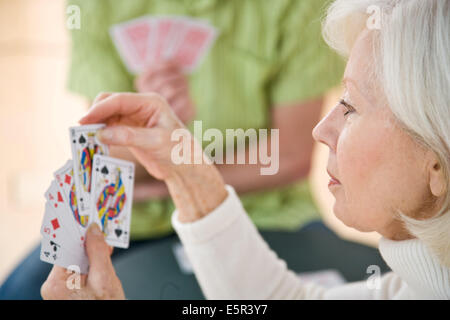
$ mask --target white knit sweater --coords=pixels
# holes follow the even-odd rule
[[[287,269],[286,263],[277,257],[260,235],[243,208],[241,203],[233,188],[227,185],[228,196],[222,204],[205,217],[193,223],[182,223],[177,219],[179,212],[175,211],[172,217],[172,223],[182,242],[203,292],[208,299],[450,299],[450,268],[442,266],[420,240],[393,241],[382,237],[379,244],[379,249],[384,259],[393,271],[382,275],[378,289],[368,285],[366,281],[355,282],[329,289],[310,283],[305,283],[293,272]]]

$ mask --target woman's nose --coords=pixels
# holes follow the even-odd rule
[[[326,145],[331,149],[335,151],[336,150],[337,140],[339,135],[338,126],[338,120],[336,117],[335,108],[333,108],[315,127],[312,132],[312,135],[315,140]]]

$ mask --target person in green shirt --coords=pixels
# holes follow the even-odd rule
[[[72,30],[71,64],[68,85],[69,89],[93,101],[99,92],[131,91],[148,92],[155,91],[166,97],[176,108],[175,113],[191,128],[193,119],[202,121],[203,130],[214,127],[225,133],[225,129],[276,128],[280,129],[279,172],[275,175],[261,176],[259,165],[218,165],[226,182],[234,186],[240,194],[245,208],[256,225],[262,230],[294,231],[318,216],[306,178],[309,172],[313,142],[310,133],[319,117],[323,93],[338,83],[343,71],[343,61],[326,47],[320,35],[320,19],[327,1],[293,0],[264,1],[258,0],[158,0],[105,0],[101,1],[69,0],[69,4],[79,6],[81,14],[81,28]],[[219,30],[219,35],[204,61],[194,73],[186,76],[170,63],[151,66],[147,72],[136,77],[128,73],[115,48],[109,34],[111,25],[146,15],[179,15],[206,20]],[[170,221],[174,206],[161,182],[155,181],[142,170],[138,169],[131,225],[131,237],[135,240],[161,237],[173,233]],[[126,151],[115,149],[111,154],[128,159]],[[255,146],[249,145],[246,152]]]

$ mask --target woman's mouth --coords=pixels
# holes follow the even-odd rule
[[[329,187],[337,185],[341,185],[340,181],[336,178],[327,170],[328,174],[329,174],[330,178],[328,185],[328,187]]]

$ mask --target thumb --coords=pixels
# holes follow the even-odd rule
[[[90,271],[100,272],[104,273],[113,270],[112,262],[110,256],[110,248],[105,241],[104,236],[101,230],[97,224],[93,222],[90,226],[86,234],[86,250],[90,265]]]
[[[129,147],[146,148],[151,147],[154,142],[156,134],[156,129],[150,128],[137,128],[126,126],[111,126],[113,127],[108,127],[98,132],[98,137],[100,141],[106,144],[122,146]]]

